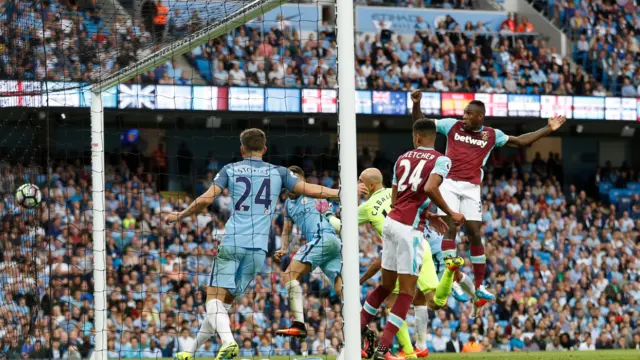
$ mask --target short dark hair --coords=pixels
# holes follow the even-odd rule
[[[473,100],[469,102],[469,105],[473,105],[478,107],[481,108],[483,113],[485,113],[485,105],[482,101],[478,100]]]
[[[256,128],[251,128],[243,131],[240,135],[240,141],[243,147],[250,151],[262,151],[266,145],[266,137],[265,133],[261,130]]]
[[[421,118],[421,119],[416,120],[413,125],[413,132],[418,134],[423,135],[435,134],[436,130],[436,125],[434,120],[425,118]]]
[[[293,173],[297,175],[299,175],[303,177],[305,176],[304,173],[303,169],[301,167],[294,165],[290,166],[287,168]]]

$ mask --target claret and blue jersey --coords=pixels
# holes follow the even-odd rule
[[[452,167],[449,173],[448,178],[459,181],[464,181],[475,184],[480,184],[483,177],[482,169],[494,147],[503,147],[507,142],[509,137],[500,130],[485,126],[475,131],[469,131],[464,128],[464,122],[453,118],[444,118],[436,121],[436,128],[437,132],[447,136],[447,147],[445,155],[451,159]]]
[[[272,221],[275,215],[275,206],[283,187],[291,192],[300,179],[286,168],[270,164],[258,159],[244,159],[244,160],[224,166],[214,179],[213,183],[223,189],[228,187],[232,201],[232,213],[225,226],[225,233],[221,245],[226,246],[233,246],[251,249],[260,249],[266,252]]]

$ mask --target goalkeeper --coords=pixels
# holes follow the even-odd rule
[[[392,189],[383,187],[383,176],[377,168],[368,168],[361,173],[358,180],[358,194],[370,194],[369,199],[358,207],[358,224],[370,223],[373,227],[381,237],[384,222],[387,215],[391,210]],[[433,310],[443,307],[451,291],[455,272],[445,269],[442,279],[438,280],[430,248],[425,246],[424,260],[418,281],[418,286],[421,291],[417,293],[416,300],[420,299]],[[405,358],[425,357],[428,353],[427,348],[414,350],[408,330],[406,321],[398,332],[397,336]],[[448,229],[446,223],[442,222],[436,214],[426,214],[430,225],[439,233],[445,233]],[[377,273],[381,267],[380,258],[374,260],[360,280],[361,285]],[[428,308],[424,306],[415,306],[416,318],[427,319]],[[392,294],[387,301],[387,309],[390,309],[395,298]],[[364,340],[369,341],[369,349],[375,350],[372,345],[373,338]],[[398,294],[398,286],[393,293]],[[421,311],[425,314],[417,314]],[[336,221],[332,218],[332,222]]]

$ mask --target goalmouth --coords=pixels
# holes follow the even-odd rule
[[[105,209],[105,179],[104,120],[103,91],[128,81],[160,65],[232,30],[288,2],[283,0],[213,0],[220,12],[204,27],[182,38],[169,42],[156,51],[135,63],[97,80],[91,84],[91,151],[93,218],[93,230],[95,325],[95,347],[92,360],[107,360],[107,318]],[[354,15],[353,0],[337,0],[335,4],[337,29],[338,59],[339,150],[342,227],[343,287],[344,348],[340,358],[360,359],[359,249],[357,215],[357,162],[355,109],[354,30]]]

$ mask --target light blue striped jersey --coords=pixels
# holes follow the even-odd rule
[[[286,168],[269,164],[260,159],[248,158],[241,161],[224,166],[216,176],[213,183],[223,189],[228,187],[232,201],[231,216],[225,226],[225,233],[221,244],[225,246],[233,246],[252,249],[259,249],[267,251],[269,236],[278,198],[283,188],[291,191],[300,180]]]
[[[310,242],[316,239],[322,239],[322,235],[331,234],[337,237],[334,227],[330,224],[329,220],[316,209],[316,201],[321,201],[303,196],[301,196],[296,199],[287,199],[285,203],[285,216],[299,226],[302,233],[307,241]]]

